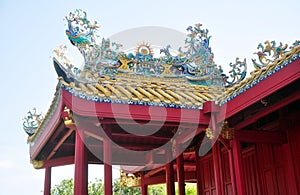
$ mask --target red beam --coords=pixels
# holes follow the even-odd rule
[[[49,160],[46,160],[44,163],[43,167],[54,167],[67,165],[74,164],[74,156],[69,156],[67,157],[57,158]]]
[[[145,174],[145,177],[150,177],[164,170],[165,170],[165,166],[161,166],[163,167],[160,167],[156,169],[152,170]]]
[[[82,139],[81,138],[79,133],[77,129],[76,133],[75,144],[75,169],[74,188],[74,195],[88,195],[88,161],[87,150]]]
[[[299,91],[292,94],[286,98],[285,98],[274,104],[270,106],[264,108],[264,109],[257,113],[253,116],[246,119],[242,122],[236,125],[235,128],[237,130],[242,129],[247,126],[257,121],[258,119],[263,117],[291,103],[300,99],[300,91]]]
[[[51,195],[51,167],[46,167],[45,169],[45,173],[44,188],[44,195]]]
[[[166,175],[164,174],[160,174],[155,176],[145,178],[145,184],[149,185],[162,184],[166,184]],[[195,181],[196,179],[196,175],[194,171],[192,172],[185,172],[185,181]],[[177,175],[175,172],[174,176],[174,180],[176,183],[177,179]]]
[[[59,141],[48,156],[47,159],[48,160],[52,158],[56,153],[57,151],[60,147],[65,141],[72,133],[74,130],[75,129],[69,129],[66,133]]]
[[[97,103],[93,102],[82,99],[74,96],[66,90],[62,90],[63,101],[68,108],[69,108],[76,114],[84,116],[97,116],[100,118],[116,118],[133,120],[137,120],[173,122],[187,123],[196,124],[208,124],[209,120],[209,116],[204,115],[204,114],[201,110],[191,109],[167,108],[155,106],[147,106],[131,105],[123,104]]]
[[[239,140],[240,142],[253,143],[257,143],[276,144],[282,144],[287,143],[287,139],[285,133],[281,131],[279,132],[268,132],[264,131],[248,130],[238,130],[240,131],[235,131],[235,138]]]

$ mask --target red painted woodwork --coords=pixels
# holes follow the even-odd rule
[[[233,157],[235,172],[235,177],[236,187],[236,191],[238,195],[242,195],[246,194],[245,192],[245,188],[244,177],[242,171],[243,171],[241,155],[241,149],[240,142],[236,139],[235,139],[232,141]]]
[[[172,161],[165,165],[166,167],[166,175],[165,173],[166,181],[166,185],[167,195],[175,195],[175,183],[174,174],[173,161]]]
[[[285,132],[270,132],[251,130],[240,130],[235,132],[235,138],[239,140],[241,141],[239,142],[254,143],[259,143],[278,144],[282,144],[287,142]]]
[[[41,151],[43,147],[49,140],[54,131],[57,127],[61,119],[62,102],[62,98],[60,98],[57,107],[54,112],[51,118],[46,125],[45,129],[43,130],[39,136],[39,138],[35,141],[33,146],[30,147],[30,157],[31,159],[35,159],[40,151]]]
[[[224,193],[223,181],[223,177],[222,173],[223,171],[220,167],[220,144],[217,140],[216,142],[211,144],[213,144],[212,150],[213,158],[213,166],[214,174],[216,185],[216,191],[218,195],[223,195]]]
[[[111,140],[104,140],[104,146],[103,150],[104,156],[104,195],[112,195],[112,167],[111,163],[112,153]]]
[[[85,100],[74,96],[70,93],[62,89],[63,99],[64,104],[69,108],[75,113],[79,115],[85,116],[89,116],[93,117],[97,116],[100,118],[116,118],[134,120],[144,120],[148,121],[151,120],[156,121],[188,123],[193,124],[209,124],[210,116],[205,114],[199,110],[187,109],[168,108],[152,106],[153,107],[147,106],[132,105],[122,104],[97,103]],[[151,108],[151,112],[149,111]]]
[[[201,178],[201,171],[200,162],[200,158],[198,153],[199,153],[200,144],[198,143],[197,142],[195,149],[195,156],[196,172],[195,170],[196,174],[196,178],[195,176],[196,180],[197,194],[198,195],[202,194],[202,188],[201,183],[202,185]]]
[[[178,156],[176,160],[177,174],[178,189],[179,195],[185,195],[185,184],[184,169],[183,154],[182,154]]]
[[[87,195],[88,193],[88,161],[87,150],[81,137],[78,130],[76,130],[75,147],[75,168],[74,187],[74,195]]]
[[[229,183],[228,177],[228,173],[225,169],[224,174],[225,172],[224,179],[225,177],[224,182],[226,193],[226,194],[230,195],[232,191],[232,193],[233,195],[237,195],[236,188],[235,173],[233,161],[233,153],[232,149],[231,149],[227,151],[228,153],[228,166],[227,171],[229,168],[230,174],[230,181]],[[226,167],[226,158],[223,154],[223,166],[226,170],[227,165]],[[231,185],[230,183],[231,181]]]
[[[51,167],[46,167],[45,169],[45,173],[44,188],[44,195],[51,195]]]
[[[209,195],[213,195],[217,194],[216,190],[215,179],[213,168],[213,165],[212,154],[208,154],[200,159],[200,165],[201,179],[200,181],[202,185],[201,184],[201,188],[202,194]]]
[[[286,125],[288,131],[288,135],[291,157],[292,166],[290,167],[292,170],[292,174],[294,175],[296,184],[297,186],[297,192],[299,195],[300,191],[300,120],[292,120],[294,121],[289,121]],[[292,177],[291,177],[292,179],[294,178]]]
[[[235,126],[235,129],[238,130],[242,129],[248,125],[254,122],[259,118],[261,118],[277,110],[278,110],[283,107],[300,99],[300,91],[298,91],[296,92],[276,103],[265,108],[258,113],[257,112],[254,116],[247,118],[248,119],[240,123]]]
[[[43,165],[43,167],[53,167],[67,165],[74,164],[74,156],[69,156],[67,157],[57,158],[49,160],[46,160]]]
[[[149,185],[145,184],[145,175],[143,170],[141,173],[141,195],[148,195],[148,186]]]
[[[243,170],[243,174],[245,182],[245,190],[247,194],[261,194],[260,187],[260,182],[258,165],[257,158],[254,146],[253,147],[249,147],[246,149],[242,151],[242,158]]]

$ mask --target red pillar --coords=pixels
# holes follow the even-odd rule
[[[213,159],[214,172],[215,180],[216,190],[218,195],[222,195],[224,194],[223,179],[222,169],[220,167],[221,163],[220,162],[221,158],[220,153],[220,145],[218,141],[216,141],[213,145],[212,147]]]
[[[231,180],[232,186],[232,194],[235,195],[237,194],[236,191],[235,174],[235,170],[233,162],[233,153],[231,148],[230,150],[228,150],[229,163],[230,173]]]
[[[242,161],[241,152],[241,148],[240,141],[236,139],[235,138],[232,142],[233,157],[235,174],[236,188],[236,192],[238,195],[242,195],[246,194],[245,189],[245,183],[243,174]]]
[[[111,159],[112,157],[112,153],[111,140],[104,140],[103,142],[104,148],[103,146],[104,164],[104,194],[107,195],[112,195],[112,187],[113,189],[112,182],[112,163]]]
[[[148,195],[148,185],[145,184],[145,178],[143,170],[141,173],[141,195]]]
[[[174,182],[175,182],[174,178],[174,174],[173,161],[169,162],[166,166],[165,164],[166,168],[166,183],[167,191],[167,195],[175,195],[175,186]]]
[[[197,195],[201,195],[202,194],[201,187],[201,174],[200,159],[199,154],[200,144],[197,144],[195,148],[195,155],[196,171],[196,178],[197,182],[196,180],[197,190]]]
[[[177,170],[177,175],[178,189],[179,195],[185,195],[185,184],[184,167],[184,163],[183,154],[182,154],[178,156],[176,160]]]
[[[74,195],[88,195],[88,161],[87,150],[82,139],[79,134],[78,130],[76,130],[75,151],[75,169],[74,188]]]
[[[51,193],[51,167],[46,167],[45,169],[45,173],[44,188],[44,195],[50,195]]]

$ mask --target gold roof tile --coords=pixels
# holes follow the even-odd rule
[[[195,103],[195,99],[186,94],[188,92],[184,91],[186,92],[178,91],[177,92],[178,94],[182,96],[187,100],[192,101],[190,102]]]
[[[194,93],[205,101],[209,101],[210,99],[206,96],[198,92],[196,92]]]
[[[118,88],[121,92],[127,96],[127,98],[132,99],[133,96],[132,95],[129,91],[123,88],[123,87],[119,85],[115,87]]]
[[[126,86],[128,87],[126,88],[136,96],[139,98],[137,99],[142,99],[144,96],[140,93],[130,86]]]
[[[166,93],[161,89],[157,89],[156,91],[162,95],[167,98],[172,102],[176,102],[175,101],[174,97],[173,97],[170,95]]]
[[[164,99],[164,97],[162,95],[150,88],[147,88],[148,91],[154,95],[159,98],[160,101],[163,101]]]
[[[146,96],[151,100],[155,99],[154,98],[154,96],[153,95],[142,88],[141,87],[137,87],[137,90]]]
[[[184,102],[184,98],[178,94],[173,92],[174,91],[168,90],[165,91],[177,99],[182,102],[183,100]]]
[[[203,99],[195,95],[194,93],[190,92],[186,92],[186,94],[195,99],[198,101],[203,102]]]
[[[115,88],[111,85],[109,84],[107,84],[106,87],[114,93],[117,97],[121,97],[122,96],[120,92]]]
[[[111,95],[111,92],[98,83],[96,83],[96,88],[103,92],[105,95],[106,97],[107,95],[107,97]]]

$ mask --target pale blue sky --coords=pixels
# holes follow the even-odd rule
[[[0,64],[1,70],[1,110],[0,117],[1,121],[0,132],[0,195],[14,194],[35,195],[41,194],[43,188],[44,170],[35,170],[29,162],[29,147],[26,143],[27,136],[22,128],[22,119],[28,110],[36,107],[45,114],[51,102],[57,81],[57,77],[51,61],[52,51],[60,44],[69,44],[65,35],[65,23],[63,19],[68,12],[80,8],[88,12],[89,16],[99,22],[102,27],[99,32],[100,36],[108,37],[123,30],[144,26],[162,26],[184,32],[187,26],[200,22],[208,29],[211,36],[211,46],[215,56],[215,62],[225,67],[229,62],[234,61],[235,57],[246,58],[249,65],[258,44],[268,39],[290,44],[300,37],[299,9],[300,5],[299,0],[288,0],[284,1],[274,0],[253,0],[249,1],[227,0],[213,0],[201,1],[197,0],[139,1],[108,1],[104,3],[100,1],[61,1],[57,0],[45,1],[28,1],[0,0],[0,9],[1,27],[0,33],[1,43],[0,50],[1,60]],[[72,167],[60,169],[53,169],[53,184],[64,178],[72,177]],[[99,167],[99,174],[102,174]]]

